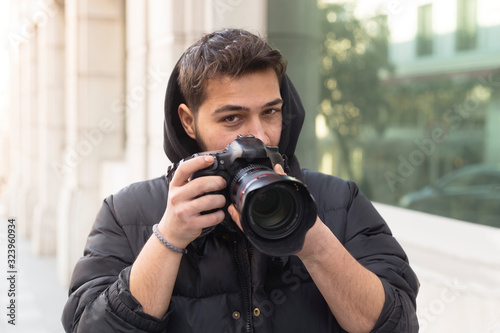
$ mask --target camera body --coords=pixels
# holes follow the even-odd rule
[[[210,166],[192,174],[191,179],[212,175],[217,175],[223,177],[228,185],[224,190],[220,191],[226,198],[226,210],[230,203],[234,203],[240,215],[240,219],[243,231],[249,240],[257,249],[269,255],[282,256],[294,254],[302,248],[306,232],[314,224],[317,214],[315,202],[304,183],[290,176],[277,174],[273,171],[274,165],[279,164],[286,170],[288,166],[275,146],[267,146],[260,140],[252,136],[240,136],[221,151],[197,153],[184,160],[203,155],[210,155],[214,157],[214,163]],[[175,170],[169,170],[170,178]]]
[[[214,156],[214,163],[209,167],[198,171],[192,174],[191,180],[202,176],[217,175],[223,177],[228,185],[225,190],[221,192],[225,196],[227,201],[235,201],[231,194],[232,180],[249,168],[258,168],[264,170],[268,169],[272,171],[276,164],[280,164],[284,169],[287,168],[283,159],[276,146],[267,146],[260,140],[252,136],[243,136],[239,135],[237,139],[230,143],[224,150],[215,152],[205,152],[195,154],[188,159],[198,156],[209,155]]]

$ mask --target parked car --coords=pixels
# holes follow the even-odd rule
[[[471,165],[454,170],[436,181],[434,184],[426,186],[418,191],[406,194],[401,198],[399,203],[402,207],[471,222],[500,227],[500,167],[485,165]]]

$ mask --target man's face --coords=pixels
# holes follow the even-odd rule
[[[205,88],[206,98],[199,108],[195,118],[193,113],[185,104],[181,104],[178,111],[182,123],[188,135],[197,141],[202,151],[222,150],[240,134],[245,136],[252,135],[269,145],[278,146],[282,127],[282,108],[283,102],[281,98],[278,79],[274,70],[270,69],[241,76],[232,80],[227,77],[210,80]]]

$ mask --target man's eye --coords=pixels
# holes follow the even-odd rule
[[[264,110],[264,114],[270,115],[275,114],[281,112],[281,110],[276,108],[271,108],[273,109],[269,109],[265,111]]]
[[[239,118],[239,117],[235,115],[230,115],[232,116],[228,116],[224,118],[223,119],[224,122],[231,123],[235,122],[240,119]]]

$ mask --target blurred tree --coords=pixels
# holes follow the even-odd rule
[[[388,32],[386,16],[380,15],[363,21],[355,17],[353,12],[352,3],[325,3],[320,5],[321,29],[323,40],[321,52],[322,100],[318,112],[323,115],[329,128],[335,135],[338,141],[343,165],[346,174],[350,179],[354,178],[351,157],[352,146],[356,141],[362,124],[368,125],[374,128],[380,136],[384,131],[391,111],[379,79],[381,72],[392,72],[392,67],[388,60]]]
[[[472,101],[476,104],[483,103],[485,98],[484,93],[477,89],[481,89],[481,84],[476,77],[462,77],[459,75],[446,77],[436,76],[435,78],[423,80],[412,80],[404,83],[394,84],[388,84],[385,89],[387,93],[386,98],[392,109],[398,111],[393,113],[393,117],[391,120],[394,124],[402,126],[421,126],[424,128],[440,123],[446,131],[450,125],[451,112],[456,113],[461,116],[463,107],[467,107],[468,101]],[[474,106],[474,112],[480,112],[481,108]],[[486,92],[486,99],[489,100],[489,92]],[[466,120],[470,117],[462,117]]]

